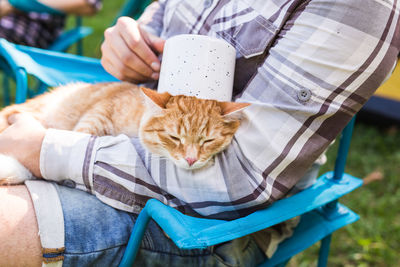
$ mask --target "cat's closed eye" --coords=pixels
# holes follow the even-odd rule
[[[202,144],[205,145],[203,144],[208,144],[213,142],[215,139],[213,138],[209,138],[211,139],[207,139],[203,140]]]
[[[169,136],[170,138],[171,139],[176,142],[181,142],[181,139],[178,137],[170,134]]]

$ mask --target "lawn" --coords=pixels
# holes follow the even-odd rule
[[[357,122],[354,133],[346,171],[355,176],[364,178],[368,176],[369,183],[345,197],[340,201],[361,215],[361,220],[336,232],[333,237],[329,262],[328,266],[400,266],[400,181],[398,177],[400,173],[400,130],[395,126],[378,127],[364,122]],[[105,1],[102,11],[93,17],[84,19],[84,24],[93,28],[95,32],[84,41],[84,52],[85,56],[100,57],[100,44],[103,37],[103,32],[106,27],[111,24],[121,5],[125,1],[119,0],[114,1]],[[305,252],[292,259],[289,266],[316,266],[317,251],[318,245],[315,245]],[[334,156],[337,148],[337,144],[332,147],[328,153],[329,162],[323,167],[322,171],[332,170]],[[74,20],[70,19],[67,25],[72,25]]]
[[[357,122],[353,136],[346,172],[361,178],[367,177],[371,182],[367,184],[341,199],[341,202],[348,206],[358,213],[362,217],[359,221],[340,230],[333,235],[331,251],[328,266],[400,266],[400,202],[400,181],[399,177],[400,169],[400,132],[396,126],[378,127],[361,122]],[[315,245],[304,253],[295,257],[289,266],[315,266],[316,262],[318,245]],[[338,146],[333,146],[328,153],[329,162],[324,166],[322,171],[330,170],[334,164],[332,159]],[[380,175],[381,173],[383,178],[379,181]]]

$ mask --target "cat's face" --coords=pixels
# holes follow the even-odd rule
[[[142,89],[151,101],[146,104],[148,110],[140,127],[140,137],[142,142],[150,152],[164,156],[172,160],[178,167],[191,170],[200,168],[204,166],[212,159],[214,155],[226,148],[230,143],[234,135],[240,124],[237,114],[232,116],[232,113],[249,105],[244,103],[219,102],[214,100],[204,100],[186,96],[172,96],[166,93],[160,94],[149,89]]]

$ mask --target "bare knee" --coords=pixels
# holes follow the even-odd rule
[[[22,185],[18,186],[10,186],[0,187],[0,266],[40,266],[42,261],[41,248],[36,218],[31,199],[26,187]]]

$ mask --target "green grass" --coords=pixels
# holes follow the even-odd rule
[[[102,10],[95,15],[90,17],[83,17],[83,25],[91,27],[93,29],[93,33],[86,38],[83,43],[84,45],[84,55],[86,56],[99,58],[101,55],[100,50],[100,46],[103,39],[103,35],[104,31],[107,27],[111,25],[114,20],[119,12],[121,7],[124,2],[123,0],[115,0],[111,1],[103,1],[103,6]],[[75,26],[75,18],[71,16],[66,23],[68,28]]]
[[[380,171],[383,175],[383,179],[367,184],[342,198],[341,202],[349,207],[359,214],[361,218],[358,222],[341,229],[333,235],[329,262],[328,266],[400,266],[400,176],[400,133],[395,126],[383,128],[358,122],[355,127],[350,150],[346,172],[362,178],[375,171]],[[316,266],[319,245],[315,245],[293,259],[289,266]],[[328,152],[329,162],[323,167],[321,172],[331,170],[334,164],[333,160],[337,149],[337,142]]]
[[[395,128],[379,128],[358,122],[355,128],[346,172],[358,177],[364,177],[376,170],[381,171],[384,176],[383,180],[373,182],[364,186],[341,199],[341,202],[348,206],[361,216],[361,220],[336,232],[333,236],[328,266],[400,266],[400,154],[400,132]],[[100,45],[103,38],[103,31],[111,24],[124,1],[120,0],[104,1],[104,7],[97,15],[84,19],[84,24],[93,28],[95,32],[84,40],[84,55],[92,57],[100,57]],[[289,266],[316,266],[318,244],[292,259]],[[334,157],[337,147],[337,142],[328,152],[329,162],[323,167],[322,171],[332,170]],[[73,25],[74,21],[71,17],[68,22],[69,26]]]

